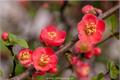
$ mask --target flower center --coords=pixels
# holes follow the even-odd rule
[[[51,40],[52,40],[58,35],[54,32],[48,32],[48,36],[49,36]]]
[[[88,45],[84,43],[80,45],[80,50],[81,48],[82,52],[86,52],[88,49]]]
[[[48,55],[44,54],[42,54],[39,59],[39,64],[40,66],[44,66],[49,63],[50,58],[49,57]]]
[[[30,56],[29,52],[24,52],[21,56],[21,58],[19,59],[23,60],[27,60],[31,57]]]
[[[88,23],[90,24],[86,24],[85,33],[88,35],[92,35],[95,31],[96,33],[96,24],[94,23]]]

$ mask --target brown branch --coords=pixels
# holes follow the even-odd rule
[[[10,79],[11,80],[22,80],[28,76],[31,75],[36,71],[33,67],[32,65],[30,68],[29,68],[23,73]],[[8,78],[8,80],[9,80],[9,79]]]
[[[8,80],[21,80],[30,75],[34,73],[35,71],[35,69],[33,67],[33,66],[30,68],[29,68],[23,73]],[[74,45],[75,42],[78,41],[78,37],[77,36],[79,35],[75,35],[71,41],[67,44],[65,45],[55,53],[58,55],[60,53],[64,53],[66,51],[73,45]],[[116,5],[116,6],[112,8],[101,15],[97,17],[100,17],[98,18],[104,19],[109,16],[115,11],[120,8],[120,5]]]
[[[57,56],[59,53],[64,53],[65,52],[73,45],[74,45],[75,42],[78,41],[78,36],[76,34],[71,41],[67,44],[61,48],[61,49],[56,52]]]
[[[113,34],[109,36],[105,39],[96,45],[97,46],[103,43],[109,39],[115,36],[118,36],[119,34],[119,32],[117,32],[113,33]]]
[[[108,17],[109,16],[118,9],[120,8],[120,5],[119,4],[115,6],[109,10],[98,16],[98,18],[104,19]]]

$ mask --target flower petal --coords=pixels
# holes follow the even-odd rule
[[[84,31],[85,25],[84,21],[80,21],[77,26],[78,32],[78,33],[82,33]]]
[[[97,17],[95,15],[91,14],[86,14],[82,19],[85,23],[86,24],[91,23],[91,22],[96,24],[97,22]]]
[[[90,35],[90,39],[91,43],[95,44],[99,42],[100,40],[101,42],[102,37],[102,33],[100,31],[96,31],[96,33],[94,33],[91,37]]]
[[[46,29],[48,32],[57,31],[57,27],[54,26],[54,25],[50,25],[45,28],[43,29]]]
[[[97,26],[97,30],[98,30],[102,32],[104,32],[105,28],[105,24],[103,20],[98,20]]]

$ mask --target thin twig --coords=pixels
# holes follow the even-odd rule
[[[31,75],[36,71],[33,67],[32,65],[30,68],[29,68],[23,73],[10,79],[11,80],[22,80],[28,76]]]
[[[106,38],[106,39],[102,41],[95,46],[97,46],[103,43],[109,39],[115,36],[118,36],[119,34],[119,32],[116,32],[114,33]]]
[[[118,9],[120,8],[120,5],[119,4],[109,10],[98,16],[98,18],[104,19],[108,17],[109,16]]]

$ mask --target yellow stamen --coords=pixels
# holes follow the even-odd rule
[[[48,34],[51,40],[56,39],[54,38],[58,35],[54,32],[48,32]]]
[[[44,54],[42,54],[39,59],[39,64],[40,66],[44,66],[49,63],[50,58],[49,57],[48,55]]]
[[[31,57],[30,56],[29,52],[24,52],[21,56],[21,58],[19,59],[23,60],[27,60]]]
[[[88,23],[90,24],[86,24],[85,32],[87,35],[91,35],[96,32],[96,24],[94,23]]]

